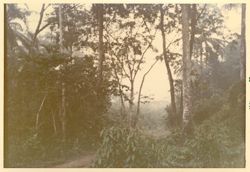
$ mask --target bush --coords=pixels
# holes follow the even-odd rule
[[[232,167],[244,167],[245,161],[245,156],[244,125],[242,125],[244,120],[244,114],[241,103],[236,106],[238,107],[231,107],[229,102],[227,101],[221,108],[207,119],[198,125],[195,126],[193,136],[184,139],[180,131],[172,134],[166,138],[165,143],[168,145],[166,150],[164,150],[165,154],[163,166],[166,167],[194,167],[199,168]],[[181,140],[185,140],[182,144]]]
[[[223,96],[218,94],[216,94],[207,99],[196,101],[194,104],[194,120],[196,123],[200,123],[204,120],[208,119],[219,110],[225,101]]]
[[[138,167],[142,168],[151,167],[156,167],[160,161],[161,158],[160,155],[161,148],[157,145],[155,140],[148,138],[144,135],[138,130],[132,130],[126,127],[111,127],[111,128],[103,130],[101,134],[102,139],[102,143],[99,149],[97,154],[97,158],[93,166],[96,167],[113,167],[117,168],[128,167],[126,168],[133,167]]]

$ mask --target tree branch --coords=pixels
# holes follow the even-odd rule
[[[38,30],[37,35],[47,27],[54,22],[50,22],[46,24]]]
[[[150,47],[151,45],[152,47],[152,43],[154,39],[150,39],[152,40],[149,42],[149,44],[146,48],[142,54],[140,60],[139,58],[139,63],[136,68],[133,78],[133,80],[136,76],[140,68],[140,66],[145,55],[145,54]],[[157,32],[157,29],[156,28],[154,35],[153,34],[154,38]]]
[[[36,26],[36,30],[33,37],[33,42],[35,42],[35,40],[39,32],[40,26],[42,22],[43,17],[45,9],[45,4],[42,4],[42,7],[40,12],[40,16],[37,27]]]
[[[204,12],[206,8],[207,4],[205,4],[202,10],[199,14],[196,19],[196,21],[197,23],[199,19]]]

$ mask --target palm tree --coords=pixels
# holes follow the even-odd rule
[[[240,79],[241,81],[245,81],[246,69],[246,42],[245,38],[246,22],[245,24],[246,18],[246,4],[241,4],[241,29],[240,52]],[[240,5],[234,4],[228,4],[224,6],[225,9],[229,9],[236,8]]]

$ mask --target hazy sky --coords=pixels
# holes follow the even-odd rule
[[[164,62],[159,61],[148,75],[145,81],[142,94],[144,95],[151,96],[156,100],[164,100],[170,102],[169,86],[166,68]],[[225,10],[222,8],[222,4],[217,5],[220,7],[224,16],[225,24],[227,28],[233,32],[241,33],[240,32],[240,9]],[[38,21],[39,16],[39,12],[41,8],[42,4],[34,1],[32,2],[31,0],[31,2],[27,4],[30,10],[35,12],[28,18],[29,28],[29,30],[34,31]],[[143,68],[143,69],[140,73],[139,77],[136,82],[136,90],[138,90],[139,85],[141,81],[141,77],[143,74],[145,70],[147,70],[154,61],[156,54],[153,54],[149,52],[146,55],[146,63]],[[156,39],[153,44],[159,49],[159,53],[161,53],[162,45],[160,32],[158,31]]]

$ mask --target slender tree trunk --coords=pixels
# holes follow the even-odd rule
[[[203,72],[203,55],[202,46],[200,49],[200,65],[201,75]]]
[[[43,99],[40,106],[36,115],[36,119],[35,128],[37,133],[38,133],[39,125],[39,123],[40,113],[42,109],[47,96],[47,93],[43,98]]]
[[[139,118],[140,111],[141,97],[142,90],[145,79],[148,74],[152,69],[158,61],[157,59],[150,67],[148,70],[143,76],[140,86],[138,95],[137,108],[136,112],[135,123],[134,125],[136,126],[137,123]]]
[[[122,82],[122,77],[120,81],[119,77],[117,73],[114,75],[116,75],[119,87],[120,98],[121,106],[120,112],[123,120],[127,120],[126,110],[125,105],[123,93],[121,84]]]
[[[65,135],[66,129],[66,112],[65,99],[66,101],[65,94],[65,84],[63,80],[63,76],[61,73],[61,88],[62,86],[61,91],[61,117],[62,133],[62,141],[65,142],[66,134]],[[63,24],[62,11],[62,7],[63,6],[59,5],[59,25],[60,37],[59,41],[60,47],[60,53],[63,53]]]
[[[98,85],[101,86],[103,78],[103,64],[105,56],[104,56],[103,39],[103,28],[104,30],[103,21],[103,4],[97,4],[98,10],[97,14],[98,20],[99,39],[99,47],[98,45],[99,56],[98,73]]]
[[[194,43],[194,41],[196,29],[195,30],[197,20],[196,15],[197,17],[197,9],[196,4],[192,4],[191,17],[191,29],[190,44],[190,58],[192,58]]]
[[[120,94],[120,98],[121,106],[120,112],[123,119],[125,119],[126,116],[124,115],[126,115],[125,110],[125,106],[124,99],[122,94],[122,90],[120,89],[119,88],[120,92],[119,90]]]
[[[203,93],[203,51],[201,46],[200,51],[200,72],[201,70],[200,74],[201,72],[200,79],[201,82],[200,82],[202,85],[202,87],[200,89],[200,98],[202,102],[204,98],[203,95],[204,97]]]
[[[179,90],[181,91],[180,97],[181,95],[180,100],[180,111],[179,118],[182,119],[183,111],[183,89]]]
[[[192,111],[191,113],[192,108],[191,85],[191,63],[190,50],[189,31],[189,21],[190,5],[186,4],[182,4],[181,6],[182,10],[182,30],[183,50],[183,58],[182,56],[183,64],[183,131],[184,133],[188,133],[192,131],[191,130]]]
[[[134,101],[134,81],[132,80],[130,80],[130,89],[131,87],[130,93],[129,108],[129,123],[130,127],[134,128],[134,115],[133,111]]]
[[[124,118],[125,120],[126,115],[125,110],[125,105],[123,96],[122,85],[121,87],[122,81],[122,77],[121,75],[121,80],[119,79],[118,72],[114,66],[114,74],[115,78],[118,83],[119,94],[121,106],[120,110],[120,114],[123,120]],[[116,65],[115,64],[112,60],[112,65]]]
[[[172,75],[171,69],[169,63],[169,62],[166,51],[166,42],[164,28],[164,11],[162,7],[162,5],[160,11],[161,15],[160,19],[161,19],[160,29],[162,34],[163,54],[164,59],[167,70],[168,77],[170,86],[171,104],[171,108],[172,112],[171,121],[174,117],[176,119],[175,122],[175,124],[179,123],[177,122],[178,120],[176,107],[175,96],[174,81]]]
[[[36,38],[37,36],[42,22],[45,9],[45,4],[42,4],[42,7],[40,12],[40,16],[37,27],[36,26],[36,30],[33,37],[33,44],[36,44],[35,40],[36,42]]]
[[[62,116],[62,138],[63,142],[65,141],[66,137],[66,114],[65,99],[65,84],[63,81],[62,86],[62,100],[61,104],[62,103],[61,105],[62,109],[61,108],[62,112],[61,110]]]
[[[242,4],[242,11],[241,18],[242,16],[241,23],[241,44],[240,57],[241,55],[240,60],[240,79],[243,81],[245,81],[246,69],[246,62],[245,64],[246,58],[246,45],[245,32],[246,28],[245,27],[246,23],[245,25],[246,15],[246,4]]]
[[[54,134],[57,135],[57,129],[55,115],[53,109],[51,113],[53,114],[51,114],[52,116],[52,123],[54,130]]]
[[[60,4],[59,7],[59,39],[60,51],[62,54],[63,50],[63,25],[62,12],[62,8]]]

